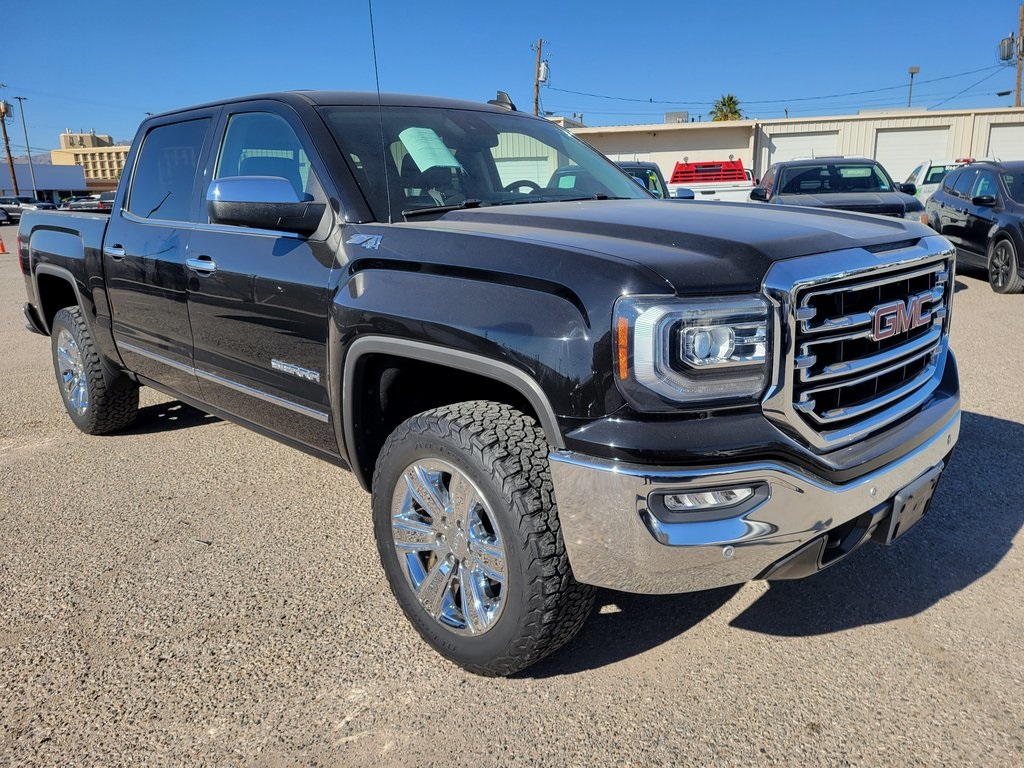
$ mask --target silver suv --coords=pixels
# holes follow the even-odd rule
[[[17,196],[15,197],[0,197],[0,209],[4,210],[12,221],[19,222],[22,210],[51,210],[57,208],[54,204],[37,200],[31,197],[25,196]]]

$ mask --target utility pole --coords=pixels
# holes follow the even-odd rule
[[[1022,40],[1024,37],[1024,2],[1019,7],[1019,30],[1016,42],[1017,52],[1016,94],[1015,101],[1015,107],[1021,107],[1022,62],[1021,52]]]
[[[28,160],[34,200],[38,198],[37,188],[30,148],[24,111],[24,102],[28,97],[16,96],[14,98],[19,101],[24,134],[28,156]]]
[[[536,55],[534,90],[534,115],[539,115],[539,92],[542,52],[543,40],[539,37],[535,45]]]
[[[16,178],[14,165],[10,147],[6,124],[6,120],[11,111],[10,103],[6,101],[0,101],[0,125],[2,129],[3,142],[12,183],[14,197],[20,194]]]

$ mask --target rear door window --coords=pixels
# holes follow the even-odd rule
[[[956,179],[953,183],[952,193],[963,198],[967,198],[973,184],[977,172],[973,170],[964,170]]]
[[[193,202],[193,189],[205,138],[210,125],[208,117],[183,122],[157,126],[148,133],[142,145],[132,178],[127,211],[142,218],[159,220],[188,221]]]

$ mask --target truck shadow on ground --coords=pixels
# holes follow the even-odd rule
[[[850,558],[806,581],[772,582],[768,591],[730,624],[734,627],[777,636],[801,636],[825,634],[868,624],[875,624],[915,615],[968,586],[994,569],[1008,552],[1024,522],[1018,482],[1024,471],[1024,458],[1019,447],[1024,444],[1024,425],[983,415],[964,412],[959,444],[935,495],[931,510],[912,533],[889,548],[868,544]]]
[[[174,400],[140,408],[137,419],[133,426],[125,430],[120,434],[135,435],[152,434],[190,428],[208,424],[219,423],[221,419],[178,400]]]
[[[739,585],[684,595],[639,595],[606,590],[599,590],[595,608],[581,633],[566,646],[552,656],[527,669],[519,676],[531,678],[548,678],[600,668],[640,654],[685,633],[725,605],[741,589]]]
[[[889,548],[869,543],[837,565],[805,580],[771,582],[768,591],[729,624],[730,628],[778,636],[820,635],[908,617],[922,612],[991,572],[1010,550],[1014,537],[1024,524],[1024,509],[1019,500],[1018,478],[1024,475],[1024,424],[964,412],[959,445],[937,491],[931,510],[912,533]],[[719,609],[739,590],[739,586],[705,592],[670,596],[645,596],[603,591],[598,595],[598,606],[613,606],[613,612],[595,612],[579,636],[555,655],[524,672],[524,676],[546,678],[602,667],[648,651],[686,632]]]

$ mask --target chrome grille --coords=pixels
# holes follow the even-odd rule
[[[953,291],[953,253],[945,240],[931,236],[911,245],[901,243],[872,257],[864,251],[846,253],[850,268],[833,275],[807,277],[790,266],[777,271],[791,273],[792,283],[777,286],[774,294],[793,333],[781,345],[779,387],[765,399],[765,414],[784,423],[819,448],[838,447],[891,424],[920,405],[937,384],[946,358],[950,299]]]

